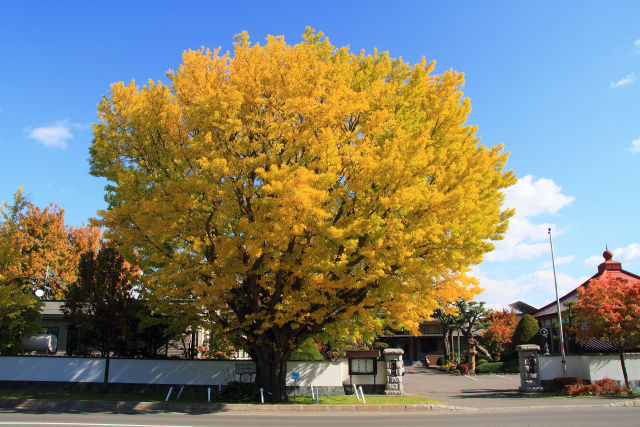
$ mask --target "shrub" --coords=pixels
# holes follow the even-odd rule
[[[259,389],[257,385],[253,383],[246,383],[235,381],[223,386],[220,396],[222,400],[231,401],[256,401],[259,394]]]
[[[518,345],[527,344],[539,344],[539,327],[538,323],[532,315],[525,314],[519,322],[517,326],[513,335],[512,341],[514,348]]]
[[[467,365],[463,363],[458,366],[458,368],[462,374],[467,374],[469,370],[468,366]]]
[[[504,362],[488,362],[480,365],[476,367],[476,374],[481,374],[504,373],[519,373],[519,368],[518,364],[514,363]]]
[[[383,350],[389,347],[389,344],[385,342],[379,341],[377,341],[372,344],[373,349]]]
[[[450,371],[451,369],[456,367],[456,364],[451,362],[448,362],[438,367],[439,370],[446,372]]]
[[[440,356],[437,361],[437,365],[440,366],[445,365],[445,358],[444,356]]]
[[[564,390],[568,386],[584,385],[587,381],[583,379],[578,377],[558,377],[553,379],[556,388],[560,390]]]
[[[308,338],[295,350],[292,353],[289,360],[302,361],[319,361],[324,360],[316,344],[312,338]]]
[[[565,386],[565,391],[569,396],[582,395],[590,395],[594,396],[605,395],[621,395],[623,390],[621,386],[617,384],[615,380],[605,378],[597,381],[593,384],[586,384],[582,383],[570,384]]]
[[[459,369],[455,369],[453,372],[454,374],[459,375],[461,374],[461,370]]]
[[[488,363],[489,363],[487,359],[480,359],[476,362],[476,366],[482,365]]]

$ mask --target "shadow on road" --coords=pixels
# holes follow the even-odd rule
[[[460,394],[454,396],[460,398],[513,398],[517,399],[530,397],[530,395],[522,393],[517,390],[511,389],[493,389],[468,389],[460,390]]]
[[[172,412],[192,415],[230,412],[225,404],[181,403],[149,402],[144,403],[117,401],[83,401],[42,399],[35,403],[29,399],[11,399],[11,403],[6,401],[10,399],[4,399],[0,404],[0,413],[31,413],[35,414],[58,413],[86,414],[95,413],[130,414],[150,413],[148,414]]]

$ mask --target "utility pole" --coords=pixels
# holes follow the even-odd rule
[[[558,291],[556,275],[554,258],[552,242],[551,235],[551,228],[548,228],[549,239],[551,252],[553,274],[554,278],[556,301],[557,312],[559,325],[560,343],[560,347],[562,360],[562,366],[563,376],[566,377],[566,359],[564,343],[564,337],[562,320],[561,309],[558,295]]]

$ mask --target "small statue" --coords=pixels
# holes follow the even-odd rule
[[[478,352],[476,349],[476,345],[478,344],[478,341],[473,338],[471,338],[468,342],[467,360],[468,364],[469,372],[475,373],[476,363],[475,357]]]
[[[546,328],[542,328],[541,330],[540,328],[541,343],[542,353],[545,355],[550,355],[549,350],[548,339],[548,332]]]
[[[527,371],[531,373],[536,373],[536,361],[535,357],[531,356],[527,358],[526,363]]]

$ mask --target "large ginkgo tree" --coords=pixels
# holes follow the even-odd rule
[[[138,255],[149,296],[159,310],[186,309],[242,340],[257,366],[256,381],[273,401],[286,400],[285,384],[286,362],[291,352],[309,337],[329,329],[352,324],[381,326],[390,321],[414,331],[443,302],[473,296],[478,284],[465,274],[503,235],[512,212],[502,207],[502,189],[514,183],[514,175],[503,170],[507,158],[502,146],[482,147],[475,127],[465,123],[471,106],[462,93],[464,78],[458,71],[432,75],[435,64],[423,61],[412,66],[385,53],[357,54],[332,46],[322,34],[307,29],[300,44],[288,45],[282,37],[268,37],[264,45],[250,43],[246,32],[237,36],[232,54],[206,50],[187,51],[178,70],[169,72],[170,84],[150,81],[145,87],[117,82],[100,102],[90,160],[92,174],[106,178],[109,209],[101,213],[101,223],[108,227],[107,238]]]

